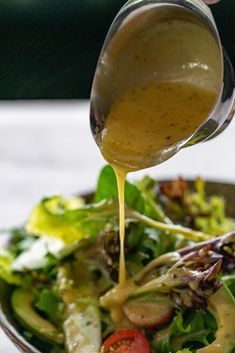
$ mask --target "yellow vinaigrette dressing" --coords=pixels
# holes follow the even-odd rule
[[[130,172],[153,166],[161,162],[161,154],[169,147],[182,141],[191,135],[200,125],[208,115],[214,104],[216,99],[216,93],[192,84],[183,82],[159,82],[139,85],[133,87],[125,92],[116,99],[113,104],[106,119],[105,126],[102,135],[100,146],[101,151],[104,157],[113,168],[116,174],[118,186],[119,198],[119,218],[120,252],[119,279],[119,285],[124,286],[126,278],[125,257],[124,253],[125,221],[124,188],[126,175]]]
[[[125,229],[125,183],[126,175],[127,173],[114,167],[114,170],[116,175],[118,187],[119,203],[119,227],[120,249],[119,270],[119,283],[121,286],[125,284],[126,278],[125,254],[124,251]]]

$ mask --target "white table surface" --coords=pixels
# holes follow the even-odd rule
[[[94,187],[100,168],[105,164],[92,138],[89,127],[89,105],[87,101],[43,102],[12,102],[0,104],[0,227],[5,228],[22,223],[26,218],[31,208],[42,196],[59,191],[65,195],[90,190]],[[235,120],[225,132],[213,140],[181,151],[171,159],[160,166],[141,172],[131,174],[129,178],[136,178],[141,174],[150,173],[160,178],[181,176],[190,177],[201,176],[208,179],[235,182],[235,164],[234,160],[235,140]],[[0,353],[16,353],[17,351],[0,330]]]

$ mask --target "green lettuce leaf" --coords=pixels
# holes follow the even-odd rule
[[[55,324],[58,325],[59,321],[60,323],[62,319],[61,311],[60,309],[61,307],[61,302],[59,299],[58,295],[52,289],[46,288],[41,291],[37,293],[38,299],[35,305],[37,309],[41,311],[46,314],[50,321]]]
[[[157,183],[155,179],[154,179],[149,176],[144,176],[141,180],[137,180],[135,184],[140,191],[145,203],[145,207],[144,214],[150,217],[159,221],[167,223],[171,223],[170,219],[167,217],[156,197],[156,187]]]
[[[9,251],[5,249],[1,249],[0,254],[0,278],[2,279],[9,284],[20,285],[22,282],[20,275],[14,274],[11,268],[12,263],[14,259],[14,257]]]
[[[235,225],[234,221],[230,218],[226,217],[225,208],[225,201],[223,197],[219,196],[213,195],[209,197],[206,192],[206,182],[200,178],[195,179],[195,192],[188,191],[185,196],[185,202],[187,206],[191,211],[191,214],[195,213],[195,226],[203,232],[213,235],[219,235],[227,233],[235,229]]]
[[[110,165],[106,165],[102,170],[98,179],[96,191],[94,198],[94,202],[99,202],[103,200],[118,200],[118,193],[116,177],[114,172]],[[141,213],[144,211],[145,204],[144,199],[139,189],[134,185],[127,181],[125,183],[125,203],[131,208]]]
[[[233,273],[226,275],[222,277],[223,282],[225,283],[235,298],[235,274],[233,271]]]
[[[79,240],[88,238],[91,236],[96,236],[105,225],[107,221],[107,217],[114,214],[117,210],[116,205],[114,210],[103,204],[93,204],[85,205],[76,203],[73,197],[73,206],[71,209],[71,204],[69,200],[64,200],[61,195],[56,195],[49,198],[43,199],[33,210],[26,224],[27,233],[39,236],[43,235],[55,237],[62,239],[67,245]],[[77,207],[74,207],[75,203]]]
[[[29,235],[24,228],[25,227],[18,227],[12,229],[8,232],[10,240],[7,246],[7,249],[16,257],[22,253],[23,252],[27,251],[31,247],[35,240],[35,238]]]
[[[163,183],[157,194],[167,214],[174,223],[178,223],[188,227],[202,231],[204,233],[212,235],[221,235],[229,232],[235,229],[235,225],[234,220],[226,216],[225,209],[225,201],[223,197],[214,195],[210,196],[206,193],[206,182],[200,178],[197,178],[194,183],[194,187],[182,179],[175,180],[170,182]],[[156,193],[156,186],[155,191]]]
[[[189,309],[184,311],[178,311],[175,317],[170,326],[156,333],[154,339],[154,347],[157,347],[158,352],[161,353],[177,352],[183,347],[194,350],[200,347],[206,346],[214,340],[214,334],[217,328],[216,320],[209,312],[205,313]]]

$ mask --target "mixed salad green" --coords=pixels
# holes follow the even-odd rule
[[[0,278],[11,286],[11,303],[14,315],[26,339],[33,342],[38,336],[48,343],[48,353],[101,353],[115,353],[136,352],[136,348],[130,348],[129,343],[143,336],[147,343],[138,344],[138,353],[148,353],[150,348],[152,353],[230,353],[235,352],[235,241],[235,222],[225,215],[225,201],[219,196],[206,196],[204,180],[197,179],[192,190],[184,179],[159,184],[156,180],[146,176],[134,183],[126,182],[125,198],[126,206],[126,229],[125,252],[128,278],[125,290],[118,285],[119,244],[118,199],[116,180],[112,167],[106,166],[101,172],[94,195],[78,196],[66,199],[59,195],[45,198],[33,209],[25,225],[0,234]],[[121,329],[118,339],[110,339],[102,346],[102,342]],[[123,336],[123,330],[132,336]]]

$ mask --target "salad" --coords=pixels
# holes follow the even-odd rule
[[[126,230],[125,251],[128,278],[124,287],[118,284],[119,245],[118,206],[118,196],[115,176],[111,167],[107,166],[100,173],[95,194],[84,197],[76,196],[66,199],[59,195],[44,198],[32,211],[24,225],[9,231],[2,231],[0,235],[0,278],[10,286],[12,311],[19,324],[22,334],[32,343],[45,341],[44,352],[51,353],[192,353],[235,353],[235,234],[235,221],[225,215],[225,201],[219,196],[206,196],[204,180],[196,179],[193,188],[183,179],[161,183],[147,176],[133,183],[126,181],[125,200],[126,215],[125,226]]]

